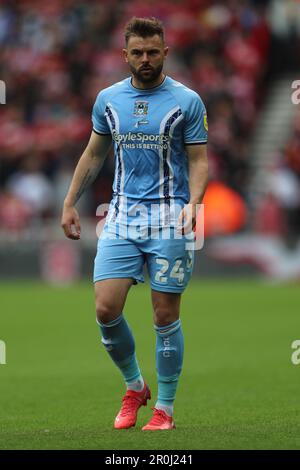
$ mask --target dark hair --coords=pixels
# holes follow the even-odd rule
[[[164,28],[162,22],[154,17],[147,18],[143,18],[133,17],[127,23],[124,30],[126,45],[128,44],[128,41],[131,36],[138,36],[143,38],[150,37],[155,35],[159,35],[164,42]]]

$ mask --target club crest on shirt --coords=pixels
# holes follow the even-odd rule
[[[134,111],[134,116],[139,116],[137,117],[146,116],[148,113],[148,104],[150,104],[146,101],[137,101],[135,102]]]

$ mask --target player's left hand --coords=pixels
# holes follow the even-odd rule
[[[186,235],[192,232],[193,231],[195,231],[196,223],[197,209],[196,204],[191,204],[191,203],[184,206],[179,215],[177,223],[177,232],[183,234],[181,235]]]

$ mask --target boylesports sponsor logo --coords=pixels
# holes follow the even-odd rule
[[[168,148],[170,139],[170,136],[162,134],[146,134],[142,132],[132,133],[134,132],[129,132],[125,134],[119,134],[114,130],[112,134],[113,140],[119,145],[126,146],[130,143],[130,148],[139,148],[145,144],[152,144],[160,148]]]

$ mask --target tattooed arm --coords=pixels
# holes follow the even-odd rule
[[[97,134],[93,131],[87,146],[82,155],[76,167],[67,195],[64,202],[61,223],[63,229],[66,236],[71,239],[76,240],[80,239],[80,222],[78,213],[74,206],[88,186],[94,181],[102,166],[111,144],[111,135],[101,135]]]

